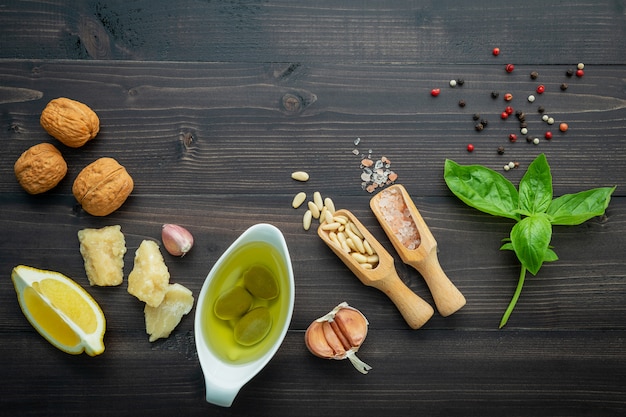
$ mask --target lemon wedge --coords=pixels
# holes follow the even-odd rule
[[[29,266],[19,265],[12,270],[12,278],[21,308],[25,316],[31,324],[46,340],[59,349],[70,354],[79,354],[84,351],[91,356],[100,355],[104,350],[103,339],[106,327],[105,317],[98,303],[79,284],[62,274],[57,272],[37,269]]]

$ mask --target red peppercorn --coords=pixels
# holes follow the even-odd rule
[[[514,67],[515,68],[513,64],[507,64],[505,67],[506,72],[510,73],[514,71]]]
[[[559,130],[562,132],[566,132],[568,129],[568,124],[566,123],[561,123],[559,126]]]
[[[517,135],[512,133],[510,134],[509,135],[509,141],[513,143],[517,141]]]
[[[431,90],[431,94],[433,97],[437,97],[440,93],[440,89],[438,88],[436,88]]]
[[[576,76],[579,77],[583,77],[584,75],[584,70],[580,69],[579,68],[576,72]]]
[[[510,93],[506,93],[504,96],[504,100],[507,101],[511,101],[513,99],[513,95]]]
[[[505,112],[509,115],[513,114],[514,110],[511,106],[508,106],[505,108]]]
[[[501,116],[501,119],[507,119],[509,115],[506,111],[503,111],[500,116]]]
[[[492,52],[494,56],[498,56],[500,53],[500,48],[496,47],[497,48],[494,48]]]
[[[553,135],[552,132],[549,131],[545,132],[545,136],[544,134],[545,139],[549,140],[552,139]]]
[[[543,85],[539,85],[538,87],[537,85],[536,92],[539,94],[541,94],[545,92],[545,86]]]
[[[473,152],[474,148],[474,145],[472,144],[468,144],[467,147],[467,151],[469,152]]]

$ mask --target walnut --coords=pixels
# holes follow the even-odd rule
[[[74,148],[80,147],[95,137],[99,131],[99,119],[95,112],[86,105],[80,102],[62,97],[51,100],[43,110],[40,119],[41,126],[51,135],[67,146]]]
[[[47,143],[41,143],[31,147],[22,154],[15,163],[14,168],[15,174],[20,185],[30,194],[39,194],[54,188],[65,176],[67,172],[67,165],[59,150],[54,145]]]
[[[94,216],[105,216],[117,210],[126,200],[132,191],[134,186],[133,180],[124,167],[112,158],[104,157],[95,161],[83,169],[76,178],[72,187],[72,191],[76,199],[85,211]]]

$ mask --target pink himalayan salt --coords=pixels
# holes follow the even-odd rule
[[[396,189],[388,189],[382,191],[378,203],[382,213],[385,222],[390,226],[392,231],[396,237],[407,249],[412,250],[417,249],[421,242],[419,233],[408,208],[400,191]]]

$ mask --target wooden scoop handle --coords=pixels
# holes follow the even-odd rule
[[[411,265],[420,272],[429,288],[438,311],[443,317],[447,317],[460,309],[466,304],[466,300],[463,295],[447,276],[440,265],[437,256],[436,249],[428,254],[421,262],[411,262]]]
[[[393,275],[381,280],[370,283],[369,285],[374,287],[386,294],[395,305],[409,326],[413,329],[417,329],[421,327],[431,318],[434,313],[433,308],[424,300],[404,284],[400,278],[394,273]]]

